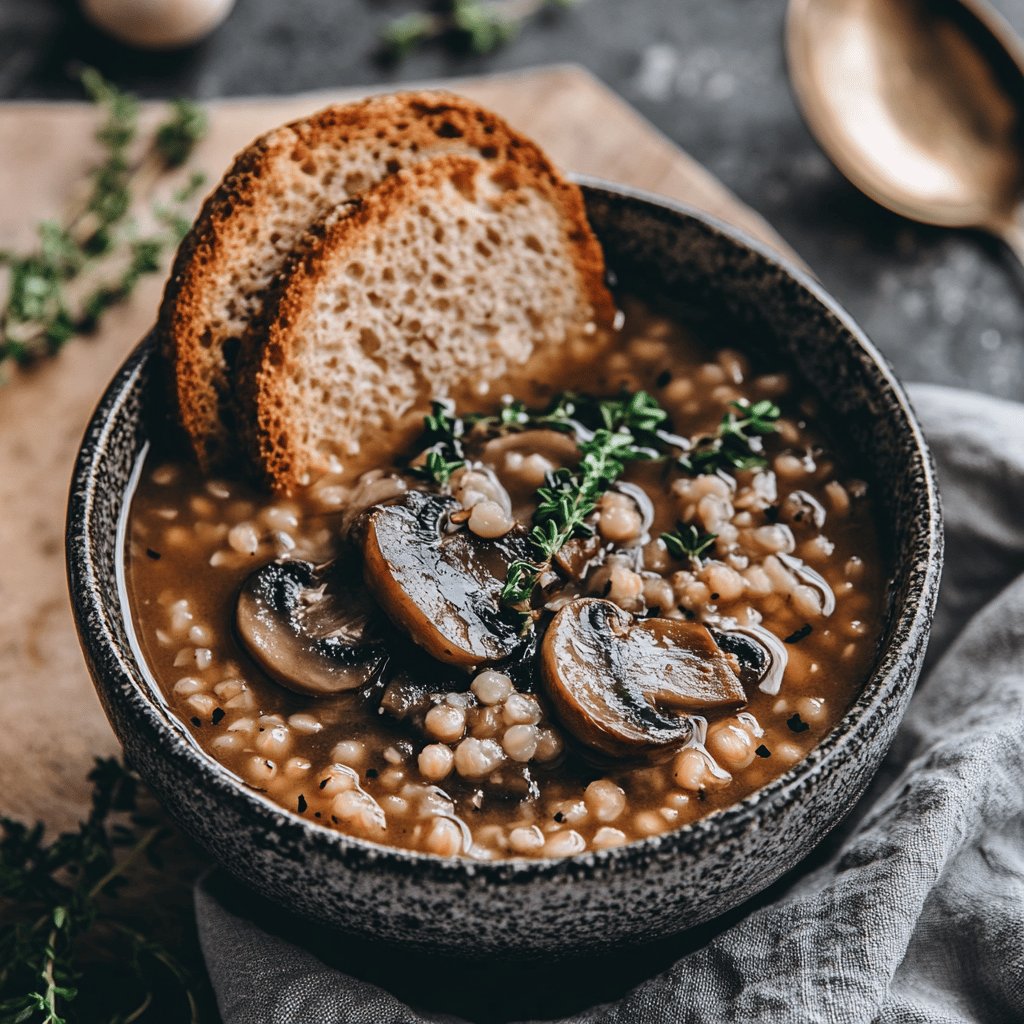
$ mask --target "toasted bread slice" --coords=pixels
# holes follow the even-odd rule
[[[495,115],[460,97],[441,93],[422,92],[378,96],[359,103],[327,108],[311,117],[271,131],[244,150],[204,206],[192,230],[181,245],[163,299],[159,322],[174,383],[174,405],[201,465],[209,470],[234,453],[233,366],[249,331],[262,312],[264,293],[304,232],[325,213],[403,167],[442,153],[470,154],[495,163],[518,158],[548,171],[546,160],[534,144],[518,134]]]
[[[605,285],[602,253],[586,221],[581,193],[554,176],[545,162],[514,159],[498,163],[444,155],[395,174],[313,228],[287,266],[267,308],[268,323],[263,348],[238,370],[246,421],[256,429],[249,442],[258,466],[276,491],[293,491],[324,471],[350,478],[410,443],[431,398],[465,390],[480,394],[538,353],[558,357],[569,340],[594,323],[608,323],[615,309]]]

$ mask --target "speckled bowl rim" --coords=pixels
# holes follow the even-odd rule
[[[248,787],[193,742],[183,738],[169,709],[160,707],[149,692],[142,667],[123,657],[105,624],[112,607],[122,619],[126,612],[119,599],[107,601],[88,552],[111,538],[96,538],[89,526],[98,483],[97,470],[105,457],[118,408],[125,402],[155,346],[152,332],[143,339],[117,372],[90,419],[73,472],[68,511],[67,542],[68,577],[75,620],[83,647],[109,687],[113,667],[131,684],[123,689],[130,711],[147,732],[164,742],[166,755],[196,775],[196,783],[239,805],[247,820],[337,855],[347,868],[388,869],[432,882],[527,883],[532,879],[616,874],[618,869],[634,872],[667,855],[697,856],[726,836],[743,834],[796,802],[813,776],[832,767],[843,771],[842,754],[868,727],[897,680],[901,663],[923,657],[919,637],[931,628],[942,562],[942,519],[935,469],[924,437],[905,391],[885,358],[852,319],[813,276],[770,247],[697,208],[647,192],[585,176],[573,177],[586,190],[653,206],[696,221],[732,245],[748,249],[810,294],[853,338],[870,359],[882,389],[892,393],[914,446],[908,449],[907,468],[919,459],[922,476],[912,489],[915,504],[924,514],[913,521],[907,565],[927,564],[916,585],[912,581],[901,606],[891,610],[891,637],[860,693],[843,718],[803,760],[741,801],[671,831],[611,848],[566,857],[546,859],[513,858],[490,861],[451,858],[378,844],[308,822]],[[104,623],[102,631],[90,631],[90,623]]]

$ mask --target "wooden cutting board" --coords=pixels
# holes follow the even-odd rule
[[[0,812],[60,829],[74,824],[83,813],[89,790],[85,778],[95,756],[116,753],[117,747],[86,672],[72,622],[65,582],[63,544],[65,501],[72,464],[84,426],[104,387],[123,358],[153,322],[159,300],[162,274],[142,285],[129,303],[111,313],[97,337],[72,342],[58,358],[0,386]],[[498,76],[437,82],[499,111],[516,127],[536,138],[564,169],[610,179],[679,199],[735,224],[786,252],[787,247],[765,222],[609,90],[579,67],[557,66]],[[10,103],[0,108],[0,248],[30,247],[38,220],[62,215],[74,187],[97,154],[92,139],[97,115],[87,104]],[[259,133],[330,103],[355,99],[369,90],[351,90],[300,96],[215,101],[208,105],[212,130],[195,155],[197,164],[214,183],[237,150]],[[143,116],[149,124],[159,115],[160,105],[145,104]]]

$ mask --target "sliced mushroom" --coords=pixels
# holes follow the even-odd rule
[[[554,562],[563,573],[571,579],[580,579],[585,576],[597,557],[602,553],[603,544],[601,539],[598,535],[594,534],[588,537],[575,538],[567,542],[554,556]]]
[[[731,631],[709,627],[712,638],[723,652],[734,657],[739,670],[738,675],[745,688],[751,689],[759,685],[770,672],[773,660],[771,651],[750,632]]]
[[[363,589],[356,566],[348,560],[340,560],[322,572],[305,560],[267,564],[250,576],[241,587],[236,607],[236,630],[245,649],[266,673],[280,684],[301,693],[313,695],[333,694],[360,688],[374,681],[387,659],[376,614]]]
[[[365,583],[389,619],[438,661],[468,669],[510,657],[522,641],[517,624],[505,615],[499,600],[511,560],[530,557],[525,532],[518,526],[500,539],[486,540],[464,530],[452,531],[449,516],[460,507],[452,498],[412,490],[393,503],[368,510],[358,533],[362,538]]]
[[[690,738],[694,726],[688,715],[735,709],[747,702],[745,692],[725,653],[715,643],[706,627],[698,623],[666,619],[636,619],[611,602],[597,599],[575,599],[560,610],[548,628],[541,649],[541,671],[546,690],[560,719],[580,742],[601,754],[617,757],[643,755],[678,746]]]

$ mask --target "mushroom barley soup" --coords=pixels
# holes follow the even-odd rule
[[[365,839],[450,857],[553,857],[609,847],[673,829],[742,798],[798,762],[842,716],[872,665],[880,628],[883,582],[870,496],[828,439],[814,403],[779,368],[760,366],[736,349],[705,350],[675,323],[629,301],[623,330],[577,341],[558,367],[532,367],[532,377],[515,381],[515,398],[472,394],[436,408],[403,460],[368,470],[352,485],[339,476],[320,479],[295,498],[281,500],[233,479],[205,479],[186,461],[149,456],[131,510],[126,573],[133,621],[150,669],[173,708],[205,750],[252,787],[307,819]],[[554,379],[586,386],[585,395],[559,391]]]

